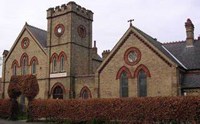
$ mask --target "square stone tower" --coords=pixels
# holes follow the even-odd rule
[[[56,82],[63,82],[64,87],[70,87],[70,91],[75,91],[75,80],[76,76],[81,75],[88,75],[92,73],[92,28],[93,16],[93,12],[82,7],[78,5],[74,2],[70,2],[67,4],[63,4],[62,6],[58,6],[54,8],[49,8],[47,11],[48,28],[47,31],[48,32],[47,39],[47,45],[49,62],[48,63],[49,83],[48,85],[49,89],[49,93],[51,88]]]

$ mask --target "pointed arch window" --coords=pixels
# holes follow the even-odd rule
[[[64,63],[65,59],[63,55],[62,54],[60,61],[60,69],[62,73],[64,70],[65,61]]]
[[[128,97],[128,77],[126,72],[122,72],[121,74],[120,81],[120,97]]]
[[[24,55],[22,62],[22,75],[25,75],[27,72],[28,58],[25,56]]]
[[[56,86],[53,91],[53,99],[63,99],[63,90],[60,86]]]
[[[82,99],[87,99],[92,98],[91,92],[89,88],[86,86],[85,86],[81,89],[80,96]]]
[[[140,70],[138,76],[138,95],[139,97],[143,97],[147,96],[147,75],[144,70]]]
[[[17,59],[16,61],[15,59],[12,63],[12,67],[11,65],[12,71],[12,75],[17,75],[17,69],[19,66]]]
[[[36,74],[36,61],[34,59],[32,62],[32,74]]]
[[[54,57],[52,63],[52,71],[55,72],[56,72],[57,65],[57,61],[56,57]]]
[[[17,65],[15,63],[13,66],[13,75],[15,75],[16,77],[17,73]]]

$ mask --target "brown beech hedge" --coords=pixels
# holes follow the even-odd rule
[[[199,122],[200,118],[200,97],[192,97],[186,96],[188,97],[155,97],[135,98],[131,98],[101,99],[79,100],[53,100],[55,99],[41,100],[42,99],[33,100],[29,105],[30,114],[32,119],[36,120],[40,118],[49,118],[57,120],[82,121],[87,121],[95,119],[114,121],[130,122],[137,123],[143,123],[164,122],[168,122],[172,121],[181,122]]]
[[[12,103],[10,99],[0,99],[0,118],[6,118],[10,117],[11,111],[10,112],[11,108],[11,105]]]

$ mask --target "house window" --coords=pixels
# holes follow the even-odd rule
[[[27,66],[28,62],[27,61],[27,57],[23,57],[22,64],[22,75],[25,75],[27,72]]]
[[[17,65],[15,63],[13,66],[13,75],[17,75]]]
[[[36,62],[37,61],[33,60],[32,65],[32,74],[35,74],[36,72]]]
[[[139,97],[143,97],[147,96],[147,77],[146,73],[142,70],[139,72],[138,79],[138,95]]]
[[[63,91],[61,87],[60,86],[56,86],[53,91],[53,99],[63,99]]]
[[[84,86],[81,91],[80,93],[80,97],[83,99],[88,99],[92,97],[91,94],[91,92],[88,87]]]
[[[62,54],[60,62],[60,69],[62,73],[64,70],[64,56]]]
[[[88,99],[89,97],[89,93],[86,91],[88,90],[84,90],[82,94],[82,98],[84,99]]]
[[[53,72],[56,72],[56,68],[57,64],[56,57],[53,58],[52,68]]]
[[[120,81],[120,97],[128,97],[128,78],[126,72],[124,72],[121,74]]]

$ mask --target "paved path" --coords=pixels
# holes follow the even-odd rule
[[[43,122],[44,123],[40,122],[26,122],[26,120],[13,121],[0,119],[0,124],[47,124]]]

